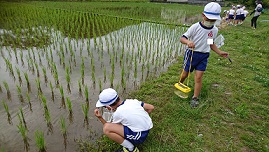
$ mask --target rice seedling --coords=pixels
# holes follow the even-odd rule
[[[46,152],[46,145],[44,135],[45,134],[41,131],[36,130],[35,133],[35,137],[36,145],[39,151],[40,152]]]
[[[28,92],[31,92],[31,88],[28,75],[26,72],[24,72],[24,76],[26,81]]]
[[[24,66],[23,54],[24,53],[20,52],[20,58],[22,66]]]
[[[65,102],[64,93],[62,85],[61,86],[60,84],[59,89],[61,96],[61,105],[65,110],[66,107]]]
[[[20,122],[18,126],[17,124],[17,128],[18,128],[20,133],[21,133],[23,139],[24,145],[24,147],[25,151],[29,151],[30,150],[30,146],[28,141],[29,139],[27,136],[27,134],[28,132],[26,127],[21,123]],[[19,115],[18,116],[19,118]]]
[[[36,70],[38,79],[40,77],[39,68],[38,69],[38,64],[36,62],[34,63]]]
[[[8,83],[5,81],[3,81],[3,83],[7,93],[7,97],[9,101],[10,100],[11,102],[12,98],[11,100],[11,94]]]
[[[16,66],[16,70],[18,78],[18,79],[21,87],[22,84],[22,80],[20,71]]]
[[[51,121],[51,116],[49,110],[47,106],[47,101],[45,96],[43,95],[41,95],[41,99],[43,104],[44,112],[45,119],[47,124],[48,130],[48,132],[53,133],[53,127]]]
[[[30,111],[34,111],[32,109],[32,106],[29,93],[27,91],[26,94],[26,98],[29,105]]]
[[[81,82],[83,86],[84,84],[84,77],[85,71],[84,73],[84,68],[81,68]]]
[[[70,95],[71,92],[70,81],[71,81],[69,69],[70,68],[66,67],[66,78],[67,86],[67,90]]]
[[[89,86],[85,85],[84,90],[85,100],[88,105],[89,103],[89,94],[88,87]]]
[[[7,117],[7,119],[9,124],[12,124],[12,121],[11,116],[9,110],[8,104],[2,99],[2,103],[7,114],[8,119]]]
[[[82,109],[84,116],[84,126],[85,124],[88,125],[88,116],[89,106],[86,102],[85,104],[82,104]]]
[[[51,94],[51,98],[54,103],[55,96],[54,98],[54,91],[53,86],[51,80],[49,84],[50,86]]]
[[[64,117],[62,115],[60,118],[60,122],[61,130],[60,128],[61,132],[61,133],[64,139],[64,145],[66,150],[67,142],[67,129]]]
[[[71,124],[73,121],[73,114],[72,107],[72,103],[69,97],[66,98],[67,105],[69,112],[69,120]]]
[[[38,96],[39,95],[43,94],[41,86],[41,83],[39,78],[35,79],[35,80],[38,92]]]
[[[44,82],[47,84],[48,83],[48,79],[46,69],[45,67],[42,67],[43,74],[44,78]]]
[[[28,131],[27,126],[24,115],[22,108],[20,106],[18,116],[20,123],[24,125],[24,126]]]
[[[82,92],[82,87],[81,82],[82,81],[78,80],[79,92],[79,96],[82,97],[83,97]]]
[[[18,96],[21,103],[24,103],[24,100],[21,89],[21,86],[17,85],[16,84]]]
[[[53,74],[56,86],[59,86],[59,78],[57,68],[55,63],[51,63],[53,64]]]
[[[99,92],[100,94],[103,89],[102,84],[103,83],[99,77],[98,81],[99,87]]]

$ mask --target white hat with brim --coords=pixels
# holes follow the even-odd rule
[[[118,97],[118,96],[117,92],[114,89],[110,88],[106,88],[108,89],[104,89],[99,95],[99,99],[96,104],[96,107],[99,107],[108,106],[114,103]]]
[[[218,3],[214,2],[211,2],[209,3],[205,6],[203,14],[209,19],[212,20],[221,20],[220,14],[221,12],[221,7]]]

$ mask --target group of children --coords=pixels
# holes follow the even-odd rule
[[[245,9],[245,6],[238,5],[236,6],[233,5],[230,10],[224,10],[224,19],[228,24],[229,25],[233,25],[235,26],[243,24],[243,22],[248,15],[249,13],[250,15],[254,14],[251,20],[251,27],[254,29],[256,29],[257,24],[257,20],[259,16],[260,16],[263,9],[262,5],[262,1],[258,0],[257,2],[256,0],[256,6],[254,10],[250,13]]]
[[[245,8],[245,6],[238,5],[236,6],[233,5],[230,10],[224,10],[225,18],[226,22],[227,20],[228,25],[233,25],[235,26],[243,24],[243,22],[249,13]]]

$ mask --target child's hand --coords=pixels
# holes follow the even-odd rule
[[[188,47],[191,48],[195,48],[195,44],[191,41],[190,40],[187,44]]]
[[[222,51],[218,54],[221,56],[225,58],[226,58],[230,55],[226,52]]]
[[[97,107],[94,111],[95,116],[99,118],[103,117],[102,116],[101,113]]]

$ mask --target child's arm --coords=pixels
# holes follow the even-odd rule
[[[94,111],[95,116],[100,120],[102,124],[108,123],[105,121],[107,120],[104,120],[98,108],[97,107]]]
[[[190,48],[195,48],[195,44],[194,43],[183,36],[180,38],[180,42],[183,44],[185,44]]]
[[[143,107],[145,110],[146,111],[149,113],[150,113],[154,110],[154,106],[150,104],[144,103]]]
[[[225,58],[227,58],[229,54],[226,52],[219,50],[217,46],[215,44],[211,44],[210,47],[211,49],[219,55]]]

